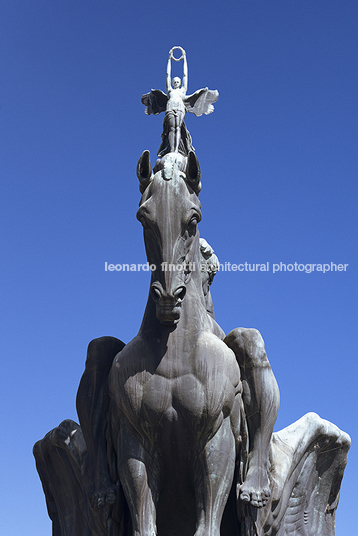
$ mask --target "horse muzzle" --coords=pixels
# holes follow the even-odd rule
[[[176,287],[173,292],[167,292],[160,283],[157,281],[151,285],[150,292],[152,297],[156,304],[156,315],[158,320],[165,325],[171,325],[179,322],[181,310],[181,305],[185,297],[186,291],[186,287],[183,285]]]

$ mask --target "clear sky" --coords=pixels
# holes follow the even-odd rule
[[[178,44],[186,49],[189,68],[189,93],[206,86],[221,93],[213,114],[198,118],[188,113],[186,120],[202,170],[202,210],[201,235],[211,244],[222,263],[269,263],[269,272],[224,272],[217,274],[212,290],[217,320],[226,332],[240,325],[260,329],[282,395],[276,431],[312,410],[350,434],[353,441],[336,518],[336,536],[355,535],[357,464],[357,363],[355,338],[357,329],[357,273],[358,5],[356,0],[254,0],[157,2],[106,0],[2,0],[0,11],[0,66],[1,288],[1,463],[0,536],[51,536],[44,497],[32,455],[32,445],[67,417],[76,420],[75,398],[90,339],[109,334],[128,342],[138,332],[147,297],[149,274],[105,272],[105,263],[145,263],[141,224],[134,218],[140,197],[135,170],[141,151],[150,149],[153,163],[161,140],[162,116],[146,116],[139,97],[152,88],[164,89],[168,49]],[[273,271],[273,264],[348,264],[342,272]]]

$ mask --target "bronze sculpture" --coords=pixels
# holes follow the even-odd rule
[[[280,432],[272,434],[279,403],[278,388],[268,360],[260,333],[255,329],[237,328],[226,335],[216,322],[209,288],[216,268],[212,249],[199,238],[198,224],[201,218],[199,164],[193,149],[181,153],[178,132],[171,132],[169,148],[152,169],[148,151],[143,152],[136,169],[142,195],[136,218],[142,223],[148,263],[153,266],[147,305],[138,335],[126,345],[111,336],[94,340],[89,345],[86,366],[77,394],[77,409],[81,427],[72,421],[65,421],[35,445],[34,452],[56,536],[289,536],[299,534],[310,536],[331,536],[334,532],[334,515],[350,442],[349,436],[330,423],[311,413]],[[173,56],[174,47],[169,54],[169,64]]]

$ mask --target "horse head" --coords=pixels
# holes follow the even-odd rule
[[[199,270],[199,233],[196,226],[201,219],[200,202],[197,195],[200,189],[200,170],[196,155],[192,153],[186,158],[176,153],[170,153],[156,163],[153,174],[150,163],[149,152],[145,151],[138,162],[137,173],[140,183],[140,189],[143,194],[137,214],[137,219],[142,223],[147,257],[149,264],[155,266],[152,275],[150,290],[150,295],[156,304],[156,317],[163,324],[170,325],[175,324],[179,321],[182,303],[185,298],[188,283],[194,270]]]

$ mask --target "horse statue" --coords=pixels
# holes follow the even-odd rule
[[[142,196],[137,216],[143,227],[147,258],[152,269],[148,301],[138,335],[126,345],[112,336],[96,339],[89,344],[85,370],[77,393],[77,409],[81,426],[73,421],[65,421],[34,445],[34,452],[55,536],[208,536],[332,536],[334,532],[334,514],[350,442],[349,436],[315,414],[309,414],[280,432],[272,434],[279,403],[278,387],[268,360],[261,335],[254,329],[236,328],[226,336],[215,320],[209,288],[213,276],[205,272],[213,254],[206,242],[200,242],[198,224],[201,219],[199,163],[193,151],[186,156],[170,152],[152,167],[146,150],[139,160],[137,170]]]
[[[137,217],[143,226],[148,263],[156,268],[152,272],[148,301],[139,334],[115,356],[109,375],[111,439],[116,451],[118,473],[131,514],[134,535],[176,534],[202,536],[219,536],[222,516],[233,481],[236,464],[242,445],[242,417],[244,412],[240,368],[235,353],[239,335],[235,332],[227,336],[230,346],[221,339],[222,331],[207,313],[202,284],[198,223],[201,219],[200,203],[197,195],[200,179],[200,170],[195,154],[190,152],[185,171],[181,171],[184,160],[173,154],[164,167],[152,175],[148,153],[144,153],[138,165],[138,174],[143,192]],[[268,447],[272,431],[267,420],[268,434],[260,429],[260,439],[256,438],[248,469],[248,482],[242,483],[241,498],[258,506],[265,505],[270,493],[268,475]],[[247,344],[253,344],[258,353],[260,343],[251,337]]]
[[[349,436],[311,412],[280,432],[273,433],[279,404],[279,390],[260,334],[256,329],[237,328],[226,335],[216,321],[209,287],[218,268],[218,261],[207,241],[199,238],[201,171],[183,118],[188,110],[198,116],[211,113],[219,93],[205,88],[187,96],[187,63],[184,49],[175,46],[169,53],[167,69],[167,94],[155,89],[141,97],[147,114],[165,113],[159,158],[152,170],[148,151],[144,151],[136,167],[142,199],[136,216],[143,228],[147,259],[151,269],[149,294],[143,319],[137,336],[127,345],[112,336],[95,339],[89,344],[85,368],[78,390],[76,403],[80,424],[67,419],[34,445],[34,456],[45,494],[48,512],[53,524],[53,536],[298,536],[333,536],[335,511],[350,443]],[[171,80],[171,60],[183,62],[183,87],[178,76]],[[181,51],[180,59],[173,56],[176,49]]]

